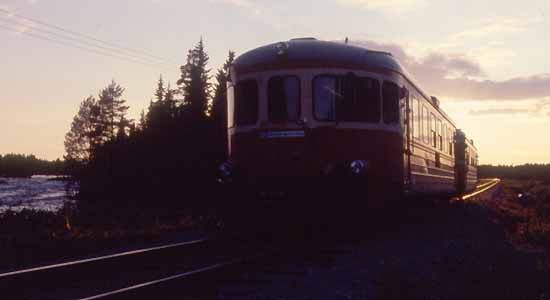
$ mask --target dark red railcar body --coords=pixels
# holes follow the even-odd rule
[[[284,190],[286,186],[300,186],[304,182],[330,185],[331,178],[351,178],[360,185],[368,187],[368,193],[400,195],[453,194],[473,189],[477,180],[477,150],[464,134],[456,135],[457,129],[451,119],[440,109],[438,100],[428,96],[411,80],[409,75],[389,53],[374,51],[342,43],[320,41],[313,39],[297,39],[254,49],[238,57],[232,66],[228,92],[229,161],[222,166],[222,179],[260,189],[273,187]],[[282,108],[283,120],[273,118]],[[368,115],[362,113],[366,108],[371,110]],[[245,86],[253,86],[244,92]],[[456,168],[465,164],[468,168]],[[286,101],[282,106],[277,101]],[[459,137],[458,144],[455,135]]]

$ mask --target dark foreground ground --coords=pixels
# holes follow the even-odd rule
[[[550,297],[550,264],[544,243],[526,237],[523,228],[535,217],[524,212],[522,216],[503,207],[529,208],[519,204],[516,192],[527,189],[527,183],[504,181],[498,188],[463,203],[456,203],[446,208],[424,208],[410,209],[397,220],[387,220],[368,225],[364,230],[350,230],[354,234],[333,234],[332,238],[324,241],[317,238],[309,242],[305,240],[283,250],[279,254],[252,265],[239,275],[211,287],[206,295],[195,295],[197,299],[415,299],[546,299]]]
[[[550,247],[550,185],[541,182],[503,181],[498,187],[465,202],[457,202],[447,207],[412,206],[382,217],[376,214],[364,214],[364,219],[353,222],[353,226],[332,226],[309,233],[293,233],[292,238],[263,236],[263,241],[255,245],[251,243],[250,253],[257,249],[265,254],[262,258],[218,272],[181,280],[146,292],[138,291],[130,296],[122,294],[121,299],[406,299],[547,299],[550,294],[550,259],[548,255]],[[145,235],[152,237],[164,236],[168,232],[177,233],[179,228],[190,227],[183,222]],[[109,236],[105,240],[120,243],[125,239]],[[99,248],[95,237],[85,249],[89,252],[93,245]],[[143,241],[144,232],[134,232],[136,240]],[[228,252],[222,245],[214,249],[222,253]],[[238,241],[229,238],[227,245]],[[30,249],[27,257],[34,257]]]

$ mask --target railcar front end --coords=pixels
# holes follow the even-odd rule
[[[255,50],[237,59],[231,71],[231,79],[228,85],[229,162],[222,166],[224,179],[253,189],[275,192],[299,189],[314,194],[330,189],[345,190],[354,189],[356,197],[378,199],[386,195],[396,195],[403,191],[404,177],[404,145],[403,114],[405,107],[405,96],[399,75],[370,66],[347,63],[338,57],[338,52],[331,53],[332,60],[312,60],[306,46],[311,46],[309,41],[292,41],[289,43]],[[313,43],[321,49],[331,44]],[[248,60],[263,61],[262,63],[248,64]],[[375,56],[389,55],[377,52],[368,54]]]

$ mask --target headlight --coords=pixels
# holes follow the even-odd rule
[[[350,169],[352,174],[357,175],[358,175],[364,172],[366,168],[366,162],[361,160],[355,160],[350,163]]]
[[[226,182],[230,181],[233,174],[233,168],[230,163],[226,162],[223,162],[218,168],[219,175],[218,177],[218,181],[221,182]]]

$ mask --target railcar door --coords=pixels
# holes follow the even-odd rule
[[[304,170],[305,152],[305,141],[306,135],[302,110],[302,81],[298,76],[292,75],[277,75],[269,78],[267,84],[267,121],[260,124],[259,137],[262,151],[265,159],[264,163],[269,166],[268,171],[270,175],[281,176],[286,176],[290,174],[302,174]]]
[[[410,99],[408,90],[404,86],[401,91],[402,96],[404,100],[404,109],[402,109],[403,122],[402,126],[404,130],[404,149],[404,185],[405,191],[409,191],[411,187],[412,181],[411,157],[412,153],[412,139],[411,130],[412,126],[411,122],[413,122],[412,117],[412,113]]]

